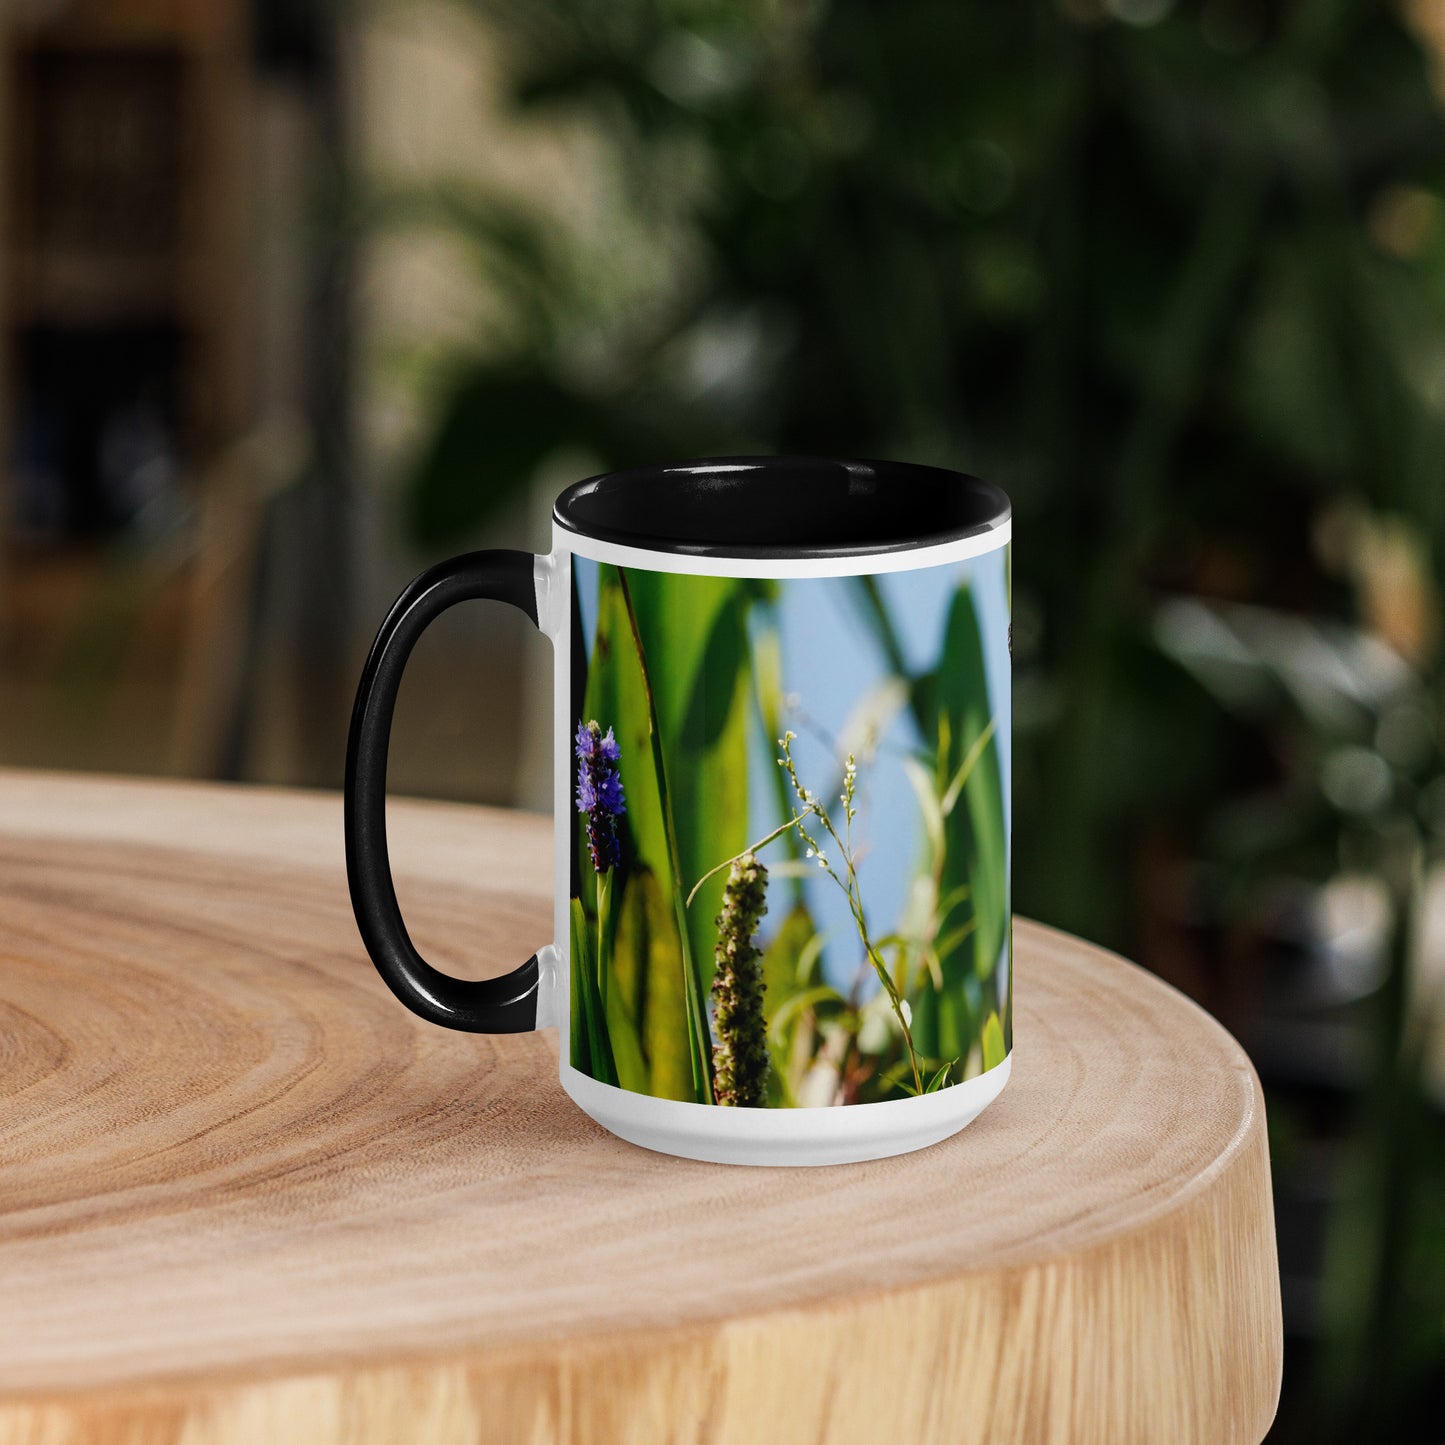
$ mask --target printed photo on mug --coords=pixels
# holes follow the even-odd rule
[[[746,1108],[846,1107],[948,1090],[1001,1064],[1011,1048],[1009,886],[1010,821],[1009,548],[1005,546],[964,561],[878,575],[753,578],[688,575],[572,558],[572,812],[570,924],[570,1064],[596,1081],[663,1099]]]

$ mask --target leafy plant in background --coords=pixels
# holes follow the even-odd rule
[[[1378,1400],[1399,1400],[1445,1354],[1445,1329],[1435,1305],[1445,1281],[1445,1264],[1433,1246],[1444,1226],[1445,1136],[1431,1101],[1445,1083],[1445,997],[1440,988],[1438,935],[1432,937],[1426,916],[1445,896],[1445,746],[1435,709],[1440,681],[1421,672],[1442,617],[1440,592],[1422,568],[1414,528],[1352,507],[1323,519],[1316,536],[1327,566],[1350,579],[1362,617],[1373,617],[1374,627],[1320,621],[1257,606],[1176,600],[1159,612],[1159,640],[1229,711],[1270,736],[1292,736],[1301,768],[1210,849],[1211,861],[1229,878],[1295,875],[1333,868],[1339,880],[1385,904],[1376,939],[1378,975],[1362,1009],[1362,1042],[1374,1066],[1354,1110],[1357,1131],[1326,1249],[1331,1264],[1322,1305],[1330,1328],[1318,1375],[1319,1414],[1345,1418],[1356,1437],[1370,1434]]]
[[[1176,839],[1181,863],[1218,857],[1233,880],[1218,904],[1241,929],[1282,859],[1251,843],[1252,800],[1268,777],[1311,771],[1309,733],[1227,708],[1155,635],[1158,610],[1189,595],[1348,619],[1356,599],[1312,558],[1308,523],[1343,498],[1401,518],[1420,540],[1427,576],[1445,565],[1445,413],[1435,379],[1445,316],[1444,130],[1425,51],[1400,9],[1339,1],[1038,0],[1007,7],[851,0],[801,7],[716,0],[472,0],[500,44],[519,111],[581,119],[616,167],[611,213],[627,220],[622,244],[528,206],[460,185],[432,191],[423,207],[469,243],[510,317],[487,354],[463,358],[408,496],[415,534],[436,543],[480,523],[527,481],[546,450],[564,444],[606,462],[759,449],[889,454],[959,463],[1003,481],[1014,497],[1021,537],[1015,806],[1022,838],[1015,879],[1023,910],[1121,946],[1146,941],[1132,856],[1160,834]],[[1323,1419],[1296,1394],[1300,1439],[1358,1439],[1362,1428],[1425,1440],[1416,1409],[1436,1380],[1417,1320],[1442,1314],[1441,1235],[1396,1202],[1356,1217],[1361,1237],[1396,1239],[1375,1268],[1332,1275],[1324,1295],[1357,1300],[1316,1321],[1344,1349],[1359,1319],[1401,1346],[1390,1379],[1334,1370]],[[1301,841],[1291,864],[1322,880],[1362,846],[1306,788],[1286,789],[1271,802]],[[1386,1080],[1406,1051],[1406,1014],[1383,1009],[1373,1078]],[[1389,1152],[1375,1177],[1401,1178],[1407,1142],[1372,1115],[1358,1136]],[[1436,729],[1445,688],[1434,649],[1415,663]],[[1411,1305],[1387,1284],[1402,1257],[1430,1299]],[[796,901],[784,927],[807,927]]]

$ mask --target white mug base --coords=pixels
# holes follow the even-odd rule
[[[932,1094],[898,1100],[822,1108],[736,1109],[661,1099],[603,1084],[563,1063],[560,1082],[576,1104],[604,1128],[629,1142],[654,1151],[700,1161],[761,1166],[815,1166],[868,1161],[911,1152],[942,1141],[966,1127],[1001,1092],[1011,1073],[1011,1054],[988,1072]]]

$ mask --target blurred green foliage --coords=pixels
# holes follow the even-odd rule
[[[1019,910],[1127,946],[1138,907],[1129,850],[1160,825],[1221,879],[1220,908],[1241,916],[1262,879],[1292,873],[1319,880],[1347,865],[1385,878],[1395,907],[1393,962],[1376,1008],[1370,1074],[1356,1125],[1359,1182],[1336,1214],[1317,1391],[1299,1391],[1297,1439],[1414,1438],[1445,1348],[1445,1231],[1427,1190],[1441,1177],[1440,1118],[1424,1104],[1405,999],[1421,869],[1437,855],[1443,819],[1437,608],[1445,547],[1445,133],[1426,51],[1397,8],[1351,0],[1024,0],[1009,6],[922,0],[471,0],[500,49],[516,110],[585,127],[600,180],[548,209],[464,183],[433,186],[402,210],[449,226],[466,241],[507,316],[475,355],[457,357],[451,394],[410,480],[407,515],[419,541],[448,542],[494,517],[559,446],[604,465],[749,450],[885,455],[964,466],[1008,488],[1017,518],[1015,778]],[[1405,671],[1380,698],[1329,713],[1309,703],[1313,633],[1282,633],[1254,661],[1202,657],[1207,607],[1180,646],[1161,646],[1161,605],[1177,596],[1319,619],[1387,643]],[[1422,747],[1391,750],[1389,717],[1406,704],[1426,719]],[[1405,539],[1393,552],[1358,545],[1377,533]]]

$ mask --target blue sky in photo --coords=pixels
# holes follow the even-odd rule
[[[841,822],[833,793],[843,765],[835,746],[861,701],[878,692],[890,674],[855,601],[855,584],[843,577],[783,580],[778,611],[785,690],[797,705],[789,725],[797,735],[793,753],[804,785],[823,797],[836,821]],[[1000,549],[968,562],[879,575],[878,583],[910,668],[929,670],[938,659],[950,598],[965,579],[972,585],[981,626],[985,666],[1000,747],[1006,816],[1011,837],[1010,661],[1007,646],[1008,612],[1004,551]],[[918,806],[901,758],[923,746],[909,712],[901,708],[881,737],[873,761],[859,765],[860,810],[853,835],[870,931],[877,938],[894,930],[922,855]],[[843,991],[851,986],[861,958],[844,893],[820,870],[808,874],[804,884],[808,906],[829,940],[824,956],[828,982]],[[750,730],[749,802],[752,840],[762,837],[783,821],[771,772],[777,772],[777,739],[765,738],[755,709]],[[577,559],[578,601],[589,646],[597,625],[597,564]],[[773,911],[762,928],[765,941],[786,915],[791,884],[779,877],[770,890]],[[759,855],[770,866],[786,860],[781,839]],[[863,996],[877,986],[870,977]]]

